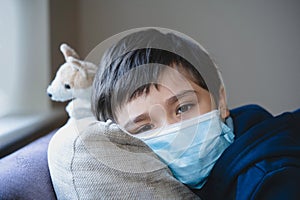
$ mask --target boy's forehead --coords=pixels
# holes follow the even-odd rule
[[[158,110],[165,111],[165,106],[169,105],[171,99],[173,99],[172,102],[177,101],[180,103],[182,101],[179,99],[177,99],[177,95],[181,95],[183,93],[187,91],[193,91],[188,95],[192,95],[197,98],[193,88],[190,84],[181,84],[172,77],[171,81],[163,81],[155,87],[154,85],[150,86],[148,94],[144,93],[130,101],[125,103],[117,112],[117,119],[118,123],[128,121],[135,119],[138,116],[148,113],[155,108],[161,108]]]
[[[190,84],[193,82],[191,75],[189,75],[186,69],[180,64],[172,64],[169,66],[160,64],[156,64],[162,69],[158,75],[158,77],[155,81],[151,79],[151,82],[145,82],[142,80],[136,85],[131,85],[130,88],[135,88],[132,90],[133,94],[129,94],[129,96],[133,95],[135,97],[124,102],[130,102],[131,100],[136,98],[140,96],[148,96],[148,93],[146,89],[142,92],[137,95],[134,93],[141,87],[146,85],[150,85],[150,89],[158,89],[157,92],[162,92],[166,93],[167,90],[170,94],[176,95],[179,91],[184,90],[192,90],[193,88],[194,87]],[[147,64],[148,65],[144,65],[144,67],[152,67],[151,65]],[[160,88],[165,88],[161,91]]]
[[[194,88],[192,85],[192,81],[183,75],[176,69],[169,67],[167,67],[160,75],[160,76],[156,83],[151,85],[149,88],[149,92],[147,93],[146,94],[146,90],[141,94],[135,98],[134,98],[130,101],[125,102],[125,107],[129,105],[134,106],[141,102],[141,104],[144,102],[161,103],[170,98],[179,94],[183,91],[194,90]]]
[[[181,90],[184,89],[186,90],[191,89],[193,88],[191,84],[192,81],[190,76],[188,74],[184,68],[175,66],[177,67],[176,68],[172,67],[165,67],[167,68],[163,71],[158,80],[158,85],[162,86],[168,89],[171,93],[176,94]]]

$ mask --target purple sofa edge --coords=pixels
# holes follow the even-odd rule
[[[40,199],[55,200],[56,198],[54,190],[52,184],[51,180],[48,166],[47,155],[48,145],[50,140],[56,131],[56,129],[48,134],[36,140],[13,153],[7,156],[0,159],[0,200],[9,199]]]

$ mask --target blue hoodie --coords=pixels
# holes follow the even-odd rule
[[[224,199],[236,199],[240,200],[249,199],[281,199],[288,199],[286,200],[300,199],[300,109],[291,113],[285,113],[275,117],[262,108],[256,105],[247,105],[230,111],[234,126],[235,141],[231,146],[226,149],[215,165],[206,183],[202,189],[193,191],[205,200]]]

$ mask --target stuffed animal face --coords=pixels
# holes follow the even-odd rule
[[[88,96],[90,91],[89,91],[93,81],[94,77],[96,71],[87,68],[85,69],[79,69],[74,67],[72,63],[67,63],[63,64],[57,72],[55,78],[52,82],[47,89],[47,92],[51,99],[55,101],[65,101],[70,100],[74,98],[85,98],[87,99],[91,96]]]
[[[65,101],[69,100],[73,98],[73,89],[71,89],[71,86],[68,80],[64,80],[65,77],[68,73],[69,70],[71,73],[71,67],[68,67],[68,64],[66,63],[61,66],[61,67],[57,72],[55,78],[48,87],[47,90],[48,95],[52,100],[57,101]]]
[[[64,56],[66,61],[59,69],[56,74],[55,78],[47,88],[47,92],[50,98],[55,101],[65,101],[77,98],[89,99],[90,97],[91,87],[97,68],[94,64],[83,60],[79,60],[77,53],[66,44],[61,45],[61,50]]]

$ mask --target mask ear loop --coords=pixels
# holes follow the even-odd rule
[[[225,90],[224,85],[221,85],[220,88],[219,93],[218,104],[217,102],[219,112],[220,114],[220,118],[222,122],[225,122],[228,117],[231,116],[228,114],[230,114],[227,106],[227,102]]]
[[[229,112],[227,105],[227,97],[224,82],[222,76],[221,71],[219,67],[211,57],[211,59],[216,68],[220,82],[219,96],[217,104],[220,115],[220,118],[222,122],[225,122],[228,117],[230,117]]]

